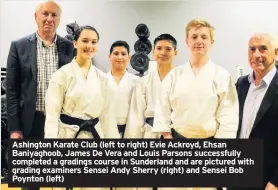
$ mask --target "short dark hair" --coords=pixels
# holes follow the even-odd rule
[[[99,41],[99,34],[95,28],[91,26],[87,25],[83,26],[80,26],[77,30],[74,36],[74,40],[77,41],[78,40],[80,35],[82,31],[86,29],[87,30],[91,30],[96,32],[98,40],[97,38],[97,41]]]
[[[175,51],[177,47],[177,42],[176,40],[172,35],[168,34],[162,34],[160,35],[156,38],[155,38],[154,42],[154,46],[156,46],[157,42],[163,40],[167,40],[171,42],[174,47]]]
[[[120,40],[115,42],[111,45],[110,50],[110,55],[113,51],[114,47],[122,46],[126,48],[129,55],[130,48],[127,42],[126,41],[122,41]]]

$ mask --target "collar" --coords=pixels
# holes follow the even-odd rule
[[[263,82],[268,86],[269,86],[272,80],[275,75],[277,70],[275,66],[263,77],[262,82]],[[253,71],[248,77],[248,79],[249,83],[250,83],[254,84],[255,82],[255,76]]]
[[[109,75],[113,77],[112,73],[112,69],[111,68],[108,72],[108,76]],[[128,71],[126,69],[125,72],[122,78],[122,79],[126,76],[128,75]]]
[[[47,43],[41,39],[41,38],[38,33],[39,32],[36,32],[36,36],[38,40],[39,43],[44,47],[51,47],[56,45],[57,41],[57,34],[55,34],[55,38],[52,44],[48,45],[46,45]]]

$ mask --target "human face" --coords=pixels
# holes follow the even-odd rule
[[[122,70],[120,71],[126,70],[128,64],[130,60],[130,55],[129,57],[127,49],[123,46],[118,46],[114,47],[112,52],[109,56],[109,59],[112,65],[112,69],[115,70]]]
[[[76,40],[78,41],[74,41],[74,46],[77,50],[77,57],[86,60],[91,59],[95,54],[97,50],[98,40],[97,33],[94,31],[89,29],[85,29],[83,30],[82,30],[78,39]]]
[[[154,59],[156,60],[157,64],[170,64],[172,63],[174,58],[177,54],[177,52],[174,48],[173,44],[168,40],[159,40],[155,45],[153,52]]]
[[[257,34],[259,35],[255,35],[250,39],[249,44],[248,56],[249,58],[249,63],[252,69],[256,72],[260,73],[264,73],[270,69],[273,65],[275,57],[275,52],[272,46],[271,45],[271,41],[269,36],[262,34]]]
[[[39,35],[40,34],[55,34],[56,30],[59,25],[61,16],[61,13],[59,7],[53,2],[48,2],[43,4],[42,4],[40,8],[35,14],[35,18],[38,28]]]
[[[208,53],[210,48],[214,42],[211,38],[209,28],[205,27],[194,27],[189,30],[188,35],[186,39],[186,43],[188,46],[190,50],[190,54],[194,56],[206,56]]]

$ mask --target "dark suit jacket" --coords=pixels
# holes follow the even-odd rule
[[[277,70],[278,68],[278,60],[277,59],[275,63]]]
[[[263,139],[263,143],[264,153],[263,157],[264,175],[264,185],[269,182],[270,182],[276,186],[278,186],[278,71],[277,71],[263,99],[259,109],[249,138],[252,139]],[[239,137],[242,125],[243,110],[244,104],[248,91],[250,84],[248,80],[248,76],[243,76],[238,79],[236,86],[238,94],[240,111],[239,109],[239,127],[237,137]],[[264,190],[265,187],[261,188]]]
[[[6,91],[7,101],[7,119],[9,132],[15,131],[19,130],[23,132],[24,136],[28,136],[32,128],[36,106],[37,92],[37,85],[38,81],[37,76],[37,42],[36,33],[31,34],[18,40],[12,42],[10,48],[7,61],[7,75],[6,79],[7,85]],[[57,35],[58,63],[59,68],[69,62],[73,59],[73,50],[74,50],[72,42],[68,40]]]

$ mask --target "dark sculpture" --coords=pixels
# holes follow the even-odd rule
[[[75,22],[77,21],[69,21],[69,22],[66,26],[66,30],[68,34],[64,37],[68,39],[71,41],[75,40],[74,39],[74,35],[76,31],[77,31],[79,27],[77,23]]]
[[[142,24],[138,24],[135,30],[135,32],[139,39],[145,39],[145,40],[149,38],[150,34],[149,30],[147,26],[148,25]]]
[[[138,24],[135,30],[136,35],[139,37],[139,40],[137,40],[134,46],[134,49],[136,53],[132,55],[130,63],[131,63],[132,68],[139,72],[137,75],[141,77],[144,76],[144,71],[145,73],[148,69],[150,58],[149,60],[148,54],[151,52],[152,48],[151,42],[148,39],[150,35],[149,29],[148,29],[147,25],[143,24]]]
[[[136,52],[131,58],[131,62],[132,66],[135,70],[139,71],[139,74],[136,74],[141,77],[144,76],[144,71],[145,73],[148,69],[149,62],[150,60],[146,53],[142,52]]]
[[[140,40],[137,40],[134,46],[135,52],[143,52],[148,55],[151,51],[152,50],[152,46],[150,41],[146,39],[147,40],[143,39],[138,39]]]
[[[68,34],[64,37],[71,41],[74,41],[74,36],[79,27],[79,25],[75,22],[77,21],[69,21],[67,25],[66,26],[66,30]],[[76,49],[74,49],[74,56],[76,56],[77,52],[76,53]]]

